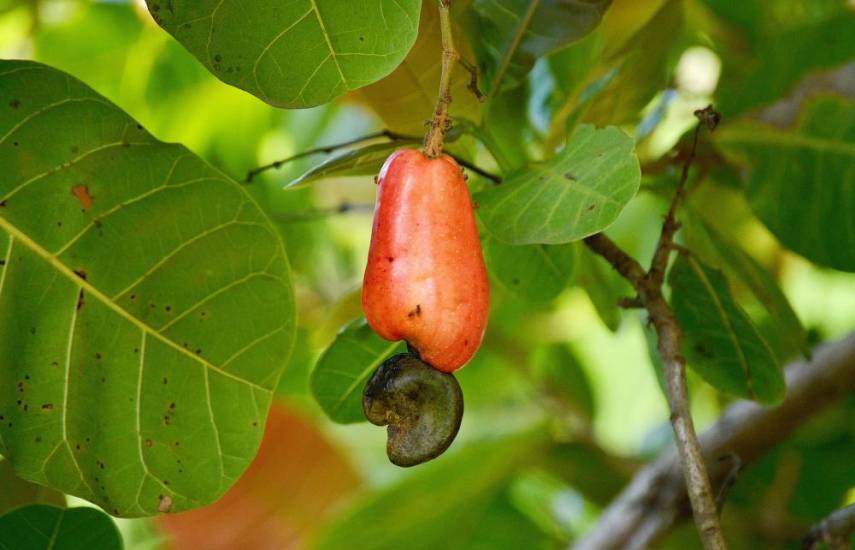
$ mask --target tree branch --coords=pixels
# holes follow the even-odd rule
[[[658,350],[664,364],[666,392],[680,465],[688,487],[688,493],[697,527],[706,550],[720,550],[726,548],[720,525],[717,506],[690,413],[685,374],[685,360],[682,354],[682,331],[662,292],[662,287],[670,253],[674,249],[673,238],[680,225],[676,219],[676,211],[683,194],[697,146],[699,131],[703,125],[711,129],[718,123],[718,114],[710,107],[694,112],[700,121],[695,129],[690,153],[686,160],[665,220],[649,271],[645,271],[638,262],[627,254],[602,233],[584,239],[589,248],[607,260],[637,290],[639,302],[647,309],[658,336]]]
[[[833,550],[849,550],[852,546],[852,536],[855,531],[855,503],[834,512],[811,528],[803,543],[804,550],[813,550],[821,543],[825,543]]]
[[[779,407],[765,408],[752,401],[740,400],[729,406],[715,424],[700,436],[702,453],[714,486],[721,487],[733,470],[732,464],[718,459],[726,455],[737,455],[743,464],[748,464],[762,456],[810,418],[855,390],[855,331],[840,341],[820,346],[809,361],[799,359],[786,367],[787,395]],[[640,470],[629,484],[602,514],[598,524],[574,547],[578,550],[636,549],[649,546],[690,514],[685,483],[673,449],[664,453],[654,462]]]

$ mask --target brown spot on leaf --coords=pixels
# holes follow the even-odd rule
[[[17,99],[12,99],[9,104],[9,106],[13,109],[18,109],[20,106],[21,105],[19,100]]]
[[[79,184],[71,187],[71,193],[78,199],[85,210],[89,209],[93,204],[94,198],[89,192],[88,186],[84,184]]]
[[[171,511],[172,505],[172,501],[171,497],[162,495],[158,497],[160,498],[159,502],[158,511],[162,513],[167,513]]]

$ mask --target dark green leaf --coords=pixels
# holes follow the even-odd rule
[[[761,265],[734,241],[727,238],[705,222],[704,229],[709,238],[709,242],[725,267],[746,286],[764,307],[773,321],[771,329],[779,336],[775,339],[782,344],[787,351],[784,355],[791,356],[804,350],[806,343],[806,333],[792,306],[773,275]],[[687,230],[691,226],[687,224]]]
[[[855,172],[852,168],[855,163],[855,102],[839,99],[825,98],[809,105],[799,128],[793,131],[785,132],[757,123],[739,123],[722,128],[717,137],[719,144],[728,152],[744,157],[750,166],[747,175],[747,192],[752,209],[784,246],[817,263],[846,271],[855,271]]]
[[[470,548],[472,531],[489,502],[496,496],[515,469],[540,452],[544,441],[544,433],[539,430],[498,437],[470,444],[458,452],[450,453],[422,466],[404,479],[358,502],[335,521],[322,533],[314,548],[318,550],[348,548],[371,550],[406,548],[410,550],[428,550],[441,547],[454,548]]]
[[[288,263],[279,235],[243,188],[181,146],[158,142],[131,118],[79,81],[46,66],[30,62],[0,61],[0,258],[0,417],[0,450],[22,478],[90,500],[117,515],[146,515],[203,505],[220,497],[247,467],[258,448],[268,407],[293,342],[295,307]]]
[[[544,302],[553,299],[566,287],[572,276],[575,251],[572,245],[528,245],[516,246],[506,244],[490,236],[485,236],[482,240],[482,247],[489,272],[505,289],[527,301]]]
[[[38,504],[17,509],[0,517],[0,548],[12,550],[121,550],[123,546],[119,531],[111,519],[101,511],[87,507],[64,509]]]
[[[737,396],[755,399],[768,404],[779,402],[785,394],[785,384],[781,368],[776,357],[743,310],[731,296],[726,279],[721,272],[710,268],[685,254],[680,254],[671,269],[668,280],[672,290],[671,305],[684,334],[684,352],[690,366],[717,389]]]
[[[366,381],[384,360],[394,354],[402,352],[404,344],[400,342],[389,342],[378,337],[367,324],[363,318],[351,323],[340,332],[334,341],[321,356],[311,375],[310,384],[312,393],[326,414],[334,421],[340,423],[351,423],[365,421],[362,405],[362,394]]]
[[[274,106],[290,108],[304,108],[325,103],[345,93],[381,79],[399,65],[415,41],[417,35],[421,2],[417,0],[300,0],[282,3],[252,2],[246,3],[235,0],[146,0],[153,19],[180,42],[216,76],[225,82],[249,92]]]
[[[494,95],[519,83],[540,57],[580,39],[596,27],[612,0],[544,0],[530,2],[526,0],[473,0],[472,5],[477,32],[470,33],[474,47],[484,69],[486,90],[489,95]]]
[[[0,515],[21,506],[38,503],[64,507],[66,502],[65,496],[61,493],[43,486],[34,484],[16,477],[9,461],[0,458],[0,486],[4,488],[0,492]]]
[[[753,15],[740,4],[739,11],[750,20],[746,22],[749,32],[755,33],[755,42],[747,60],[723,51],[722,55],[724,63],[720,86],[716,93],[716,108],[728,119],[738,114],[773,102],[785,94],[806,74],[817,69],[830,68],[850,62],[855,55],[855,14],[840,1],[834,10],[824,9],[817,5],[818,18],[801,17],[812,11],[792,3],[788,6],[773,7],[771,2],[764,0],[754,7],[757,13]],[[737,52],[743,54],[744,45],[739,43]],[[783,16],[776,19],[775,12]],[[754,25],[766,27],[758,30]]]
[[[577,128],[566,147],[551,160],[531,165],[528,169],[509,178],[503,184],[479,193],[476,199],[480,206],[479,214],[487,229],[500,240],[513,244],[560,244],[578,240],[603,230],[612,223],[636,192],[640,182],[640,170],[632,139],[614,126],[598,130],[588,124]]]

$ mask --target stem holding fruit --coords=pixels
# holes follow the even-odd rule
[[[438,0],[439,8],[442,48],[442,60],[439,90],[436,106],[424,142],[424,152],[430,158],[435,158],[442,154],[444,139],[446,133],[450,127],[449,106],[452,100],[450,91],[452,69],[460,57],[454,45],[450,11],[450,0]]]

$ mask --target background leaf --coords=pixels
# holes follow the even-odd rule
[[[403,352],[405,348],[403,342],[390,342],[382,339],[373,332],[364,319],[360,319],[351,323],[340,332],[334,341],[321,356],[311,375],[310,383],[312,393],[321,407],[331,420],[341,423],[365,422],[362,404],[362,394],[366,381],[382,362],[395,353]]]
[[[572,245],[527,245],[517,246],[505,244],[486,234],[482,239],[482,246],[489,273],[507,290],[522,299],[537,302],[544,302],[555,298],[568,284],[572,276],[575,251]]]
[[[749,163],[749,169],[746,173],[747,193],[752,209],[784,246],[817,263],[847,271],[855,271],[855,174],[851,167],[855,164],[855,101],[826,98],[807,105],[800,127],[787,133],[759,123],[744,122],[723,127],[717,137],[718,143],[729,153],[738,155]]]
[[[95,548],[102,550],[121,550],[123,546],[120,534],[112,520],[102,512],[93,508],[85,507],[63,509],[41,504],[37,504],[14,510],[0,517],[0,547],[18,550],[87,550]]]
[[[532,363],[532,369],[540,383],[544,384],[545,392],[559,399],[564,406],[570,408],[581,417],[591,421],[596,412],[594,396],[586,373],[576,356],[564,345],[555,344],[543,347],[535,352]]]
[[[510,177],[501,185],[479,193],[476,197],[480,207],[478,212],[487,229],[497,238],[510,244],[561,244],[581,239],[608,227],[636,192],[640,181],[639,163],[633,151],[633,140],[616,127],[596,129],[588,124],[577,128],[566,147],[551,160],[531,165],[528,170]]]
[[[119,109],[67,74],[33,62],[0,61],[0,205],[0,323],[5,328],[0,335],[0,450],[21,477],[95,502],[116,515],[145,515],[202,505],[217,499],[244,470],[257,450],[268,406],[291,347],[294,329],[294,302],[287,259],[281,241],[263,213],[242,188],[180,146],[160,143]]]
[[[684,334],[684,352],[690,366],[707,381],[719,390],[741,397],[755,399],[763,403],[776,403],[782,399],[786,389],[782,372],[776,357],[743,310],[732,298],[725,277],[718,271],[707,267],[681,252],[670,271],[668,281],[672,291],[671,305]]]
[[[539,450],[544,441],[541,430],[506,435],[472,443],[457,452],[447,454],[422,466],[411,475],[357,503],[333,522],[312,547],[316,550],[349,547],[370,550],[401,548],[427,550],[443,546],[453,548],[468,548],[484,539],[475,536],[486,507],[499,492],[514,469]],[[471,528],[451,531],[436,528],[436,526],[450,521]],[[462,522],[462,515],[468,516],[468,521]]]
[[[345,2],[330,0],[301,0],[283,3],[241,2],[234,0],[146,0],[153,19],[180,42],[220,80],[249,92],[274,106],[292,108],[319,105],[345,93],[378,80],[389,74],[404,58],[417,37],[420,0],[352,0]]]
[[[360,484],[359,477],[347,460],[308,419],[275,402],[270,411],[263,441],[258,454],[242,477],[222,498],[212,505],[186,513],[161,517],[158,522],[171,535],[170,548],[177,550],[193,549],[226,550],[237,548],[275,548],[281,550],[304,547],[306,539],[327,520],[340,500],[353,494]]]
[[[361,89],[354,95],[365,102],[380,118],[387,129],[405,134],[422,135],[435,107],[441,68],[441,36],[437,3],[429,0],[422,2],[418,38],[406,58],[391,74],[379,81]],[[475,95],[469,88],[470,74],[459,63],[454,66],[451,76],[451,94],[454,99],[448,110],[453,117],[464,117],[477,123],[480,119],[480,103]],[[455,46],[462,58],[469,63],[475,62],[467,36],[458,25],[454,24],[453,31]],[[451,2],[453,24],[458,20],[459,11],[457,2]]]
[[[0,515],[21,506],[38,503],[64,508],[67,500],[63,494],[54,490],[22,480],[16,476],[9,461],[0,458],[0,485],[3,489],[0,493]]]
[[[538,58],[580,39],[596,27],[612,0],[546,0],[530,2],[523,0],[472,0],[473,23],[470,34],[484,74],[484,86],[488,95],[494,95],[519,83],[531,69]]]
[[[633,296],[633,288],[609,265],[603,259],[589,251],[586,246],[578,246],[577,250],[574,282],[585,290],[599,317],[606,327],[613,332],[617,331],[622,317],[621,310],[618,305],[620,298]]]

